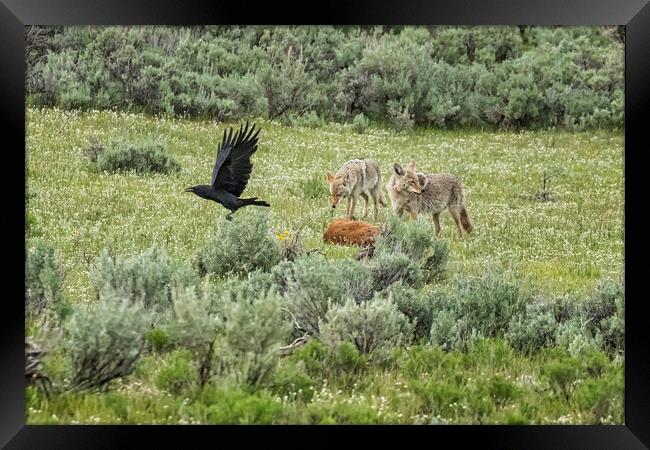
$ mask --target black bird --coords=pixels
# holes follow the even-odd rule
[[[184,192],[192,192],[200,197],[219,203],[231,211],[225,218],[232,221],[232,214],[240,208],[250,205],[269,207],[269,203],[259,200],[255,197],[251,198],[239,198],[248,183],[252,170],[251,156],[257,149],[259,129],[254,133],[255,124],[250,129],[247,121],[246,126],[233,135],[233,127],[228,132],[224,131],[222,140],[217,149],[216,162],[213,169],[211,185],[198,185],[186,188]]]

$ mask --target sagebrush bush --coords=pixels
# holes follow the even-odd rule
[[[167,151],[162,145],[147,141],[139,142],[131,142],[127,140],[116,140],[108,143],[105,149],[97,155],[95,163],[98,170],[111,172],[128,171],[132,170],[139,174],[145,174],[154,172],[167,174],[180,171],[180,165]]]
[[[525,306],[525,311],[514,315],[505,335],[506,340],[516,349],[525,353],[530,353],[541,348],[555,345],[555,339],[557,328],[559,324],[556,319],[553,310],[553,305],[548,302],[536,301]]]
[[[415,287],[419,287],[423,280],[423,275],[419,264],[411,258],[401,253],[395,253],[381,252],[375,254],[369,267],[372,284],[374,291],[381,291],[387,288],[394,283],[401,282],[406,285]]]
[[[390,254],[401,254],[419,264],[424,282],[429,282],[441,280],[445,274],[449,251],[448,244],[444,241],[435,239],[430,225],[422,217],[415,221],[403,221],[392,213],[383,225],[382,233],[375,241],[375,255]]]
[[[378,349],[388,349],[395,346],[404,345],[410,341],[413,327],[393,302],[387,299],[375,298],[375,299],[358,303],[350,299],[343,305],[333,306],[327,313],[325,319],[321,325],[322,340],[333,348],[344,342],[349,342],[355,345],[360,353],[369,354]]]
[[[26,95],[29,103],[70,109],[109,108],[148,113],[197,117],[232,121],[251,115],[307,126],[319,126],[323,120],[352,121],[353,130],[362,131],[367,127],[366,119],[386,123],[398,130],[418,125],[452,128],[462,126],[511,128],[536,127],[560,127],[571,130],[622,126],[624,113],[624,44],[612,28],[536,27],[409,27],[382,30],[360,27],[262,27],[206,27],[110,27],[74,29],[39,27],[41,40],[26,41],[28,57]]]
[[[489,272],[479,278],[470,278],[458,282],[455,292],[451,296],[438,292],[433,293],[434,315],[431,331],[432,342],[447,349],[464,348],[473,340],[480,337],[503,337],[507,331],[513,317],[524,312],[526,304],[530,303],[529,298],[517,281],[508,282],[501,274]]]
[[[314,336],[318,336],[320,329],[320,321],[324,319],[331,304],[343,304],[347,298],[364,297],[368,295],[367,286],[363,285],[362,280],[368,279],[367,271],[362,264],[354,260],[335,260],[331,261],[318,254],[312,254],[299,257],[293,263],[281,264],[272,270],[280,291],[287,299],[287,307],[292,313],[303,330]]]
[[[62,291],[64,276],[63,271],[56,258],[54,247],[47,241],[40,239],[35,239],[28,251],[26,263],[26,317],[37,317],[47,310],[54,312],[61,319],[65,318],[70,312],[70,306]]]
[[[268,223],[268,212],[250,208],[239,211],[231,221],[223,219],[219,220],[217,227],[204,246],[197,253],[196,262],[199,272],[203,275],[210,273],[222,277],[233,275],[238,276],[245,275],[256,270],[268,271],[280,261],[281,255],[281,250],[277,240],[270,237]]]
[[[73,373],[71,383],[73,388],[86,388],[103,387],[111,380],[131,374],[144,346],[146,332],[150,325],[150,317],[141,304],[131,302],[129,298],[118,296],[115,291],[108,289],[100,293],[99,301],[93,305],[84,304],[77,306],[67,325],[68,336],[65,344],[66,352],[70,356]]]
[[[384,295],[394,303],[400,312],[406,316],[414,327],[413,337],[417,341],[428,341],[430,336],[430,332],[434,314],[433,303],[429,296],[415,289],[409,287],[400,282],[393,284],[386,289]]]
[[[198,370],[198,379],[201,385],[205,385],[213,374],[213,360],[215,348],[215,341],[217,337],[219,326],[219,318],[213,311],[212,300],[205,290],[199,294],[195,289],[187,287],[177,287],[172,290],[173,316],[166,324],[166,329],[178,344],[192,351],[196,359],[196,366]]]
[[[279,348],[287,344],[292,327],[291,322],[283,311],[285,301],[279,294],[272,292],[252,297],[247,297],[240,291],[234,298],[230,298],[224,303],[223,314],[219,321],[218,358],[222,373],[233,378],[237,382],[257,387],[267,381],[270,374],[275,367],[279,359]]]
[[[142,253],[131,257],[111,257],[106,249],[102,250],[99,257],[95,260],[90,273],[91,281],[97,293],[107,288],[114,289],[119,296],[125,296],[136,302],[142,302],[146,308],[154,308],[160,311],[168,309],[172,306],[171,290],[174,286],[185,287],[189,286],[194,287],[198,286],[198,279],[189,267],[174,263],[167,255],[163,248],[154,245]]]
[[[580,309],[588,330],[593,335],[598,335],[602,341],[602,345],[605,350],[615,353],[624,351],[625,310],[624,305],[625,300],[623,284],[607,280],[599,282],[595,293],[585,301],[580,304]]]

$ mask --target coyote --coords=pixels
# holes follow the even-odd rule
[[[374,218],[377,219],[378,202],[383,206],[388,206],[383,196],[381,176],[378,165],[374,160],[367,159],[363,160],[355,159],[347,162],[337,171],[336,176],[327,171],[327,180],[330,186],[332,208],[335,208],[343,199],[348,198],[348,204],[346,216],[348,220],[352,219],[358,196],[365,198],[365,208],[364,217],[368,216],[368,210],[369,196],[372,196],[374,204]]]
[[[464,198],[460,181],[453,175],[445,173],[424,174],[416,171],[416,164],[413,160],[405,169],[397,164],[393,165],[395,172],[391,177],[387,185],[388,193],[393,209],[401,216],[404,211],[410,213],[411,218],[415,219],[418,213],[431,213],[437,235],[440,233],[439,215],[445,209],[449,209],[456,224],[460,237],[463,237],[463,229],[468,233],[472,231],[473,227],[470,222],[468,214],[463,202]]]

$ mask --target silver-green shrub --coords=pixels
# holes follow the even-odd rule
[[[231,222],[224,219],[219,220],[217,228],[197,254],[196,264],[201,274],[212,274],[222,277],[233,275],[239,276],[247,274],[257,270],[268,271],[280,261],[281,255],[281,250],[277,240],[270,237],[268,225],[268,212],[252,208],[239,210]]]
[[[435,239],[430,225],[423,217],[415,221],[403,221],[392,213],[383,226],[382,234],[376,239],[375,248],[375,255],[390,254],[390,255],[401,254],[420,266],[420,271],[422,275],[422,281],[427,282],[437,281],[443,278],[445,274],[449,251],[447,243],[441,240]],[[415,273],[414,280],[420,278]]]
[[[219,362],[221,373],[237,382],[257,387],[265,382],[279,360],[279,348],[288,343],[292,328],[291,321],[284,312],[285,300],[277,293],[272,291],[265,294],[249,297],[240,292],[235,296],[225,301],[223,307],[223,313],[220,318],[217,357]]]
[[[134,303],[129,298],[117,295],[115,291],[108,289],[101,292],[97,303],[92,305],[84,304],[77,306],[67,325],[67,337],[64,345],[67,353],[70,357],[73,372],[72,385],[73,389],[102,387],[115,378],[124,377],[132,372],[144,346],[145,334],[149,327],[150,320],[149,315],[140,303]]]
[[[144,174],[156,172],[165,174],[180,171],[180,165],[167,151],[162,145],[147,141],[139,142],[133,142],[123,139],[109,142],[104,150],[98,154],[95,164],[99,171],[117,172],[122,171],[134,171],[139,174]]]
[[[409,342],[413,331],[413,326],[392,301],[388,299],[376,298],[372,300],[357,303],[353,300],[349,300],[343,305],[335,305],[327,313],[325,319],[321,324],[322,341],[333,347],[337,347],[343,342],[349,342],[355,345],[359,352],[368,354],[378,349],[388,349],[396,346],[405,345]]]
[[[317,254],[311,254],[299,257],[292,263],[283,263],[277,266],[273,271],[279,290],[287,298],[287,306],[294,316],[302,329],[312,335],[318,336],[320,329],[320,323],[324,318],[331,304],[343,304],[347,298],[366,298],[372,295],[369,285],[365,283],[368,279],[368,271],[360,262],[353,260],[338,260],[330,261]]]
[[[154,308],[160,311],[170,308],[172,304],[171,292],[172,286],[198,286],[198,279],[189,267],[175,264],[161,247],[154,245],[142,253],[131,257],[111,257],[107,250],[103,250],[95,261],[90,273],[91,282],[98,293],[107,288],[113,289],[120,296],[125,296],[136,302],[142,302],[145,308]]]
[[[383,294],[395,304],[400,312],[406,316],[414,327],[413,334],[413,338],[417,341],[428,341],[429,339],[434,310],[431,297],[417,290],[407,286],[401,282],[397,282],[388,287]]]
[[[198,293],[196,289],[189,287],[177,287],[172,290],[173,315],[166,324],[166,329],[177,343],[193,352],[196,358],[199,379],[201,386],[205,385],[213,374],[213,362],[215,342],[217,337],[219,318],[213,311],[212,299],[205,290]]]
[[[540,301],[536,301],[525,306],[525,311],[522,313],[517,313],[512,319],[505,337],[508,342],[516,349],[525,353],[530,353],[539,349],[555,345],[555,338],[557,329],[559,324],[556,319],[551,303]]]
[[[474,339],[482,337],[503,337],[507,331],[513,317],[524,312],[526,304],[531,303],[529,298],[517,281],[509,282],[500,274],[489,272],[478,278],[470,278],[459,281],[453,294],[449,295],[437,291],[433,292],[434,315],[431,330],[432,343],[447,349],[464,348]]]
[[[44,311],[49,310],[55,312],[61,319],[68,315],[70,307],[62,292],[64,274],[56,258],[54,247],[47,241],[40,239],[35,239],[28,251],[26,263],[26,316],[33,317],[40,316]]]

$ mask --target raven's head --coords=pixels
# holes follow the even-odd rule
[[[215,195],[214,188],[209,185],[195,185],[197,186],[192,186],[185,189],[184,188],[184,192],[191,192],[202,198],[215,200]]]

